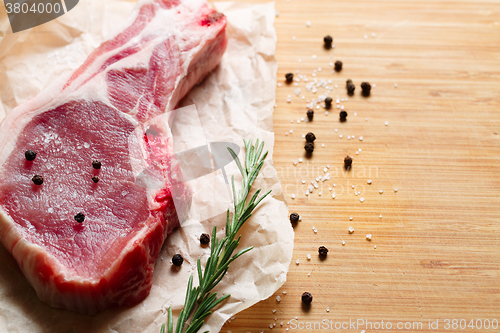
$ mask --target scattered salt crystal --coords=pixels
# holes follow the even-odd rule
[[[360,202],[362,203],[366,200],[364,198],[360,198]]]
[[[354,229],[351,225],[348,229],[348,231],[351,235],[354,231]]]
[[[293,133],[293,129],[292,129],[288,132]]]
[[[286,132],[285,135],[288,136],[289,132]]]
[[[340,135],[339,134],[339,138],[342,138],[344,136]]]
[[[311,275],[311,273],[308,273],[308,277],[312,276]]]
[[[383,189],[380,189],[379,192],[381,195],[383,193]]]
[[[295,41],[296,40],[296,36],[293,36],[292,39],[293,40]]]
[[[366,35],[364,35],[364,39],[367,39],[369,37]]]
[[[345,245],[345,241],[342,241],[342,245],[344,246]]]
[[[302,122],[299,120],[301,119],[297,120],[297,124],[298,123]]]
[[[276,311],[278,310],[274,309],[272,311],[273,314],[277,312]]]
[[[285,291],[283,291],[283,294],[286,295],[288,293]]]
[[[279,295],[276,297],[276,301],[279,302],[281,301],[281,297]]]
[[[309,21],[307,21],[306,24],[307,27],[311,27],[311,22]]]
[[[312,59],[316,59],[318,57],[316,55],[312,55]]]
[[[281,87],[281,83],[278,83],[278,87]]]
[[[394,192],[398,192],[398,189],[396,188],[394,188]]]
[[[336,195],[335,197],[335,193],[332,193],[331,197],[332,195],[332,199],[335,199]]]
[[[394,87],[397,88],[398,86],[397,82],[396,84],[395,82]]]
[[[295,199],[295,194],[292,194],[291,197],[293,199]]]
[[[311,256],[309,253],[307,256],[307,260],[311,260]]]
[[[371,234],[367,234],[366,237],[367,240],[371,240],[372,239],[372,235]]]
[[[304,180],[302,180],[302,184],[305,184],[307,182]]]
[[[380,213],[379,218],[382,218],[382,214],[381,215]]]
[[[296,265],[299,265],[300,261],[299,263],[299,259],[296,260]]]
[[[357,151],[354,153],[357,155],[360,153]]]
[[[275,13],[276,17],[279,17],[280,13],[279,10],[276,10]],[[227,332],[229,333],[229,331]]]
[[[339,130],[335,128],[334,131],[337,132]]]
[[[377,245],[375,245],[374,248],[375,250],[377,247]]]
[[[347,138],[349,141],[351,138],[350,134]]]
[[[328,170],[327,168],[324,168],[323,172],[324,171],[325,174]]]
[[[360,136],[359,139],[361,141],[363,141],[363,136]]]
[[[328,308],[326,308],[326,312],[329,312],[331,310]]]
[[[353,219],[352,215],[349,219],[351,222]]]
[[[367,184],[370,184],[368,185],[372,184],[372,180],[370,178],[368,181],[367,179]]]
[[[387,120],[385,123],[385,126],[388,126],[389,122]]]
[[[375,33],[373,33],[370,35],[374,38],[376,36]]]
[[[319,192],[318,195],[321,196],[322,194],[322,192]]]
[[[357,112],[356,113],[355,111],[354,116],[357,116]]]
[[[300,59],[298,59],[298,61],[300,64],[302,60]]]

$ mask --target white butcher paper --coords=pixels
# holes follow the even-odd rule
[[[294,233],[287,218],[288,211],[277,174],[272,162],[274,139],[272,118],[275,95],[277,64],[275,59],[276,35],[273,25],[275,14],[274,3],[251,5],[228,2],[214,4],[215,8],[227,16],[228,47],[219,67],[212,73],[183,100],[182,107],[195,103],[203,129],[202,137],[209,142],[222,141],[236,143],[241,147],[240,158],[244,156],[242,138],[264,140],[269,155],[254,186],[265,191],[272,188],[272,194],[262,202],[241,230],[242,237],[240,247],[255,246],[252,250],[232,263],[226,276],[216,289],[219,295],[232,294],[208,319],[200,331],[219,332],[224,323],[235,314],[272,295],[284,284],[292,257]],[[156,265],[151,293],[144,301],[132,308],[115,308],[92,317],[50,307],[39,300],[8,251],[0,244],[0,332],[50,332],[67,333],[107,332],[120,333],[159,332],[162,323],[166,322],[166,308],[172,306],[176,316],[182,307],[189,275],[194,274],[197,283],[195,267],[198,257],[205,263],[209,249],[199,245],[199,235],[204,232],[210,233],[214,225],[218,225],[219,237],[225,222],[225,210],[230,204],[220,170],[207,180],[200,178],[189,183],[193,188],[193,203],[186,222],[168,237]],[[86,58],[132,11],[137,2],[126,0],[83,0],[67,14],[43,25],[15,34],[11,32],[4,5],[0,0],[0,120],[14,107],[35,95],[53,80],[76,69]],[[186,260],[179,270],[173,269],[170,260],[174,253],[181,253]],[[238,185],[241,179],[233,161],[224,168],[228,176],[234,175]],[[220,197],[205,194],[215,190],[220,190]]]

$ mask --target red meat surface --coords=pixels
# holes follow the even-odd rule
[[[156,121],[155,117],[175,108],[183,96],[219,63],[226,46],[225,17],[209,8],[203,0],[149,0],[140,3],[127,28],[104,43],[67,79],[55,82],[35,97],[11,111],[0,125],[0,241],[13,255],[27,279],[42,300],[52,306],[92,315],[115,305],[134,305],[144,299],[150,291],[154,266],[165,238],[179,223],[173,197],[188,202],[191,191],[180,182],[180,172],[175,162],[170,132],[165,121]],[[160,186],[148,187],[138,180],[143,169],[161,177]],[[25,158],[26,150],[33,150],[38,154],[32,162]],[[31,180],[35,174],[43,176],[43,184],[37,185]],[[74,219],[79,212],[86,216],[81,224]],[[101,169],[92,168],[93,160],[101,161]],[[94,176],[100,177],[98,182],[91,181]]]

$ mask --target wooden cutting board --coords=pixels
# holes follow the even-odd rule
[[[295,250],[287,282],[275,295],[239,314],[223,327],[223,332],[299,331],[312,332],[327,324],[331,331],[359,331],[458,332],[500,331],[500,232],[500,3],[496,1],[332,1],[278,0],[275,8],[280,12],[275,22],[278,38],[276,56],[279,64],[274,121],[276,137],[274,159],[291,211],[299,213],[303,219],[295,228]],[[316,99],[328,90],[319,86],[315,94],[305,87],[316,79],[332,87],[333,107],[326,116],[324,107],[316,108],[313,122],[297,121],[306,118],[307,100]],[[312,158],[305,158],[303,133],[314,132],[317,138]],[[284,74],[298,71],[309,80],[285,85]],[[318,176],[324,176],[326,166],[331,179],[318,182],[318,188],[306,197],[307,186]],[[347,121],[340,124],[336,100],[337,95],[348,114]],[[360,84],[363,80],[373,84],[371,96],[362,98]],[[335,49],[324,50],[322,40],[327,33],[334,38]],[[306,291],[313,294],[311,308],[302,307],[301,294]],[[356,86],[354,97],[346,96],[345,80],[351,78]],[[346,173],[342,166],[345,155],[353,156],[353,169]],[[319,260],[317,249],[322,244],[329,249],[327,260]],[[331,62],[343,61],[343,71],[332,72]],[[349,225],[355,230],[348,234]]]

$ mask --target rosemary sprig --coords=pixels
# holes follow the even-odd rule
[[[249,193],[254,182],[263,165],[268,152],[262,154],[265,142],[259,143],[259,139],[254,146],[251,141],[244,141],[245,149],[245,167],[243,167],[236,153],[228,147],[230,153],[234,159],[243,178],[241,190],[236,194],[233,175],[231,182],[234,200],[234,213],[230,219],[229,208],[227,211],[225,237],[220,239],[216,236],[217,230],[215,225],[212,232],[210,254],[203,271],[199,258],[197,264],[199,287],[193,287],[193,275],[189,279],[184,306],[180,313],[175,329],[175,333],[196,333],[201,327],[206,317],[211,314],[212,309],[231,295],[227,294],[217,299],[217,293],[212,293],[213,288],[220,282],[227,272],[230,263],[254,247],[249,247],[242,250],[233,255],[234,251],[238,247],[241,235],[236,239],[236,235],[245,222],[251,217],[254,210],[257,206],[271,191],[270,190],[259,198],[260,190],[259,188],[246,205]],[[171,306],[168,310],[167,333],[174,333],[173,318]],[[165,333],[165,324],[163,324],[160,332]],[[189,326],[186,324],[190,320]]]

